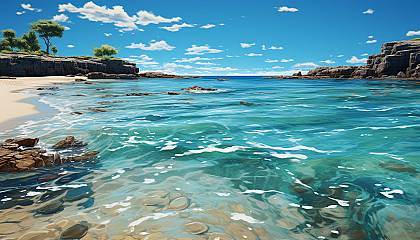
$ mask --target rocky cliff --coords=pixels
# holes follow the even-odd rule
[[[381,53],[369,56],[366,66],[351,66],[329,67],[319,67],[312,71],[311,71],[305,76],[311,78],[385,78],[389,77],[408,78],[420,78],[420,41],[396,41],[382,44]]]
[[[0,76],[23,77],[48,76],[60,76],[82,74],[84,75],[93,72],[100,72],[108,74],[137,74],[139,70],[134,63],[122,60],[105,60],[93,58],[89,59],[63,58],[17,54],[0,54]]]

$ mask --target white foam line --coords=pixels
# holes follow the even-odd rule
[[[215,152],[228,153],[237,151],[241,149],[250,148],[248,147],[238,146],[234,146],[223,148],[218,148],[214,147],[217,145],[213,144],[205,148],[201,149],[193,150],[189,150],[189,151],[182,154],[176,154],[176,156],[183,156],[188,155],[201,153],[208,152]]]
[[[244,214],[240,213],[231,213],[232,216],[231,217],[232,220],[237,220],[235,221],[241,220],[246,221],[246,222],[255,224],[256,223],[265,223],[263,222],[258,220]]]
[[[377,155],[381,155],[385,156],[398,160],[404,160],[404,158],[402,157],[398,157],[397,155],[386,153],[380,153],[370,152],[370,154]]]
[[[280,147],[275,147],[260,143],[252,142],[247,142],[247,143],[252,145],[255,147],[271,149],[276,150],[288,151],[307,150],[316,152],[321,153],[327,153],[327,154],[335,152],[341,152],[339,151],[326,151],[317,149],[313,147],[309,147],[301,145],[288,148]]]

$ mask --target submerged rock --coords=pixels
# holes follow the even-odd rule
[[[192,86],[194,87],[184,88],[180,89],[183,90],[187,90],[202,91],[215,91],[218,89],[212,88],[205,88],[197,86]]]
[[[126,96],[153,96],[158,94],[155,93],[128,93],[130,94],[126,94]]]
[[[88,197],[93,194],[93,192],[91,188],[87,186],[83,186],[77,188],[69,189],[63,199],[63,200],[68,201],[74,201],[79,200],[83,198]]]
[[[406,172],[417,173],[418,171],[413,167],[408,167],[402,164],[394,164],[396,165],[381,163],[378,165],[380,166],[387,169],[391,171],[398,172]]]
[[[170,201],[169,199],[164,197],[165,198],[157,197],[153,197],[149,198],[146,198],[143,203],[144,205],[149,206],[164,205],[168,205]]]
[[[63,202],[57,200],[50,203],[46,204],[43,206],[37,209],[36,212],[40,214],[52,214],[57,212],[63,209]]]
[[[89,228],[89,227],[83,224],[76,224],[71,227],[65,230],[61,235],[61,239],[78,239],[83,237],[87,232]]]
[[[214,232],[215,233],[211,233],[208,239],[209,240],[234,240],[234,238],[229,235],[224,233]]]
[[[189,223],[185,225],[184,224],[183,230],[188,233],[192,234],[197,235],[204,233],[208,231],[208,226],[202,223],[198,222],[191,222],[193,223]]]
[[[172,210],[182,210],[188,207],[189,205],[189,199],[185,197],[179,197],[170,202],[168,208]]]
[[[243,101],[241,101],[240,104],[248,106],[258,106],[262,104],[256,104]]]
[[[99,112],[108,112],[108,110],[101,108],[93,108],[91,109],[90,110],[90,111]]]

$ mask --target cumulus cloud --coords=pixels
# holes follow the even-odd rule
[[[264,61],[267,63],[275,63],[279,61],[277,60],[272,60],[268,59]]]
[[[368,44],[376,43],[378,41],[376,40],[369,40],[365,42]]]
[[[199,57],[195,57],[193,58],[184,58],[174,61],[177,62],[188,62],[203,61],[215,60],[219,60],[223,58],[218,57],[220,58],[205,58]]]
[[[59,12],[63,12],[67,11],[73,13],[79,13],[81,18],[96,22],[111,23],[118,27],[122,28],[123,31],[139,30],[138,25],[147,26],[145,25],[154,24],[176,22],[182,20],[180,17],[166,18],[159,16],[153,14],[153,13],[145,11],[139,11],[134,15],[130,16],[125,11],[122,6],[113,6],[111,9],[106,6],[99,6],[91,1],[86,3],[83,7],[78,8],[70,3],[66,4],[59,4]]]
[[[164,63],[163,67],[166,68],[182,68],[189,69],[193,68],[192,66],[188,65],[181,65],[174,63]]]
[[[282,47],[278,47],[272,46],[269,48],[267,49],[274,50],[280,50],[284,48]]]
[[[137,56],[130,56],[130,58],[125,58],[123,59],[134,63],[139,64],[143,66],[152,67],[157,67],[155,66],[159,63],[155,61],[150,61],[154,58],[152,58],[144,54],[143,55]]]
[[[75,46],[70,44],[66,47],[70,48],[74,48]]]
[[[262,56],[262,54],[250,53],[248,54],[244,54],[247,56],[253,57],[254,56]]]
[[[320,62],[328,64],[331,64],[336,63],[334,61],[330,60],[326,60],[322,61],[318,61]]]
[[[70,30],[70,27],[64,26],[64,30]]]
[[[280,12],[295,12],[299,11],[298,9],[294,8],[290,8],[286,6],[282,6],[284,7],[279,7],[278,10]]]
[[[271,68],[276,69],[280,69],[285,67],[278,66],[274,66]]]
[[[185,55],[203,55],[207,53],[219,53],[225,51],[223,50],[209,48],[211,47],[207,45],[202,46],[192,45],[191,47],[186,49],[187,53],[186,51]]]
[[[264,52],[266,50],[266,46],[264,45],[261,46],[261,47]]]
[[[206,29],[213,28],[216,26],[213,24],[208,24],[200,27],[200,28]]]
[[[420,30],[418,31],[408,31],[406,35],[407,36],[413,36],[420,35]]]
[[[361,56],[368,56],[370,54],[366,53],[365,54],[361,54]]]
[[[363,14],[373,14],[374,12],[374,10],[373,9],[369,9],[365,11],[364,10]]]
[[[353,58],[346,60],[347,63],[356,64],[361,63],[365,63],[367,62],[367,58],[358,59],[357,57],[353,56],[351,57]]]
[[[151,46],[147,46],[143,43],[139,43],[137,44],[133,43],[132,42],[130,46],[126,46],[126,48],[133,49],[140,49],[148,51],[156,51],[165,50],[170,51],[174,49],[175,47],[167,44],[166,41],[162,40],[162,41],[155,42],[151,42],[150,45]]]
[[[104,35],[108,37],[112,35],[112,33],[104,33]]]
[[[26,11],[22,11],[20,12],[16,12],[17,15],[21,15],[25,13],[26,13]]]
[[[299,63],[292,66],[292,68],[305,69],[310,69],[318,67],[318,65],[312,62],[307,62],[305,63]]]
[[[181,24],[175,24],[169,27],[165,26],[166,27],[160,27],[158,28],[164,29],[168,31],[175,32],[179,31],[181,28],[190,27],[194,27],[194,25],[185,23]]]
[[[241,47],[244,48],[249,48],[255,45],[255,43],[247,44],[249,43],[240,43]]]
[[[336,57],[340,58],[345,56],[344,55],[339,55]]]
[[[201,70],[214,71],[235,71],[240,69],[228,67],[198,67],[197,69]]]
[[[60,22],[65,22],[70,18],[64,14],[59,14],[61,15],[57,15],[53,16],[53,21]]]
[[[27,3],[29,4],[21,4],[21,7],[26,10],[40,12],[42,11],[42,9],[34,8],[30,5],[32,4]],[[22,12],[25,13],[25,11]]]
[[[215,63],[209,62],[195,62],[195,64],[200,65],[217,65]]]
[[[372,36],[368,36],[369,39],[370,37],[370,39],[374,37]]]
[[[281,62],[283,63],[287,62],[291,62],[295,60],[293,59],[282,59]]]

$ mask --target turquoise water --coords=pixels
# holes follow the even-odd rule
[[[230,77],[230,81],[217,81],[215,76],[198,79],[180,80],[176,79],[100,80],[91,85],[72,83],[57,85],[56,95],[41,96],[40,101],[61,111],[53,117],[28,122],[9,132],[0,135],[1,140],[11,136],[40,137],[40,146],[47,148],[69,135],[88,143],[89,148],[100,152],[100,157],[87,162],[66,164],[55,168],[47,168],[25,173],[0,175],[1,222],[13,223],[17,230],[2,236],[12,238],[43,229],[53,235],[43,239],[54,239],[61,230],[54,225],[63,220],[87,222],[91,227],[84,239],[123,239],[127,236],[155,239],[195,237],[181,229],[186,223],[198,221],[206,224],[209,228],[208,233],[223,232],[240,239],[419,239],[420,131],[420,89],[418,83],[401,80],[272,80],[259,77]],[[172,194],[170,200],[181,194],[190,200],[189,208],[176,211],[163,206],[144,206],[148,193],[154,190],[166,190]],[[66,201],[59,212],[42,216],[30,211],[61,197],[69,190],[89,188],[93,193],[76,201]],[[165,93],[177,90],[181,95],[128,96],[104,97],[108,94],[119,95],[135,92]],[[220,89],[214,92],[184,91],[179,89],[196,85]],[[38,177],[55,174],[58,178],[42,183]],[[102,107],[109,112],[90,112],[88,108]],[[72,115],[72,111],[82,111],[84,115]],[[26,90],[27,95],[37,93],[33,90]],[[241,105],[241,100],[255,105]],[[128,101],[116,103],[97,103],[113,101]]]

